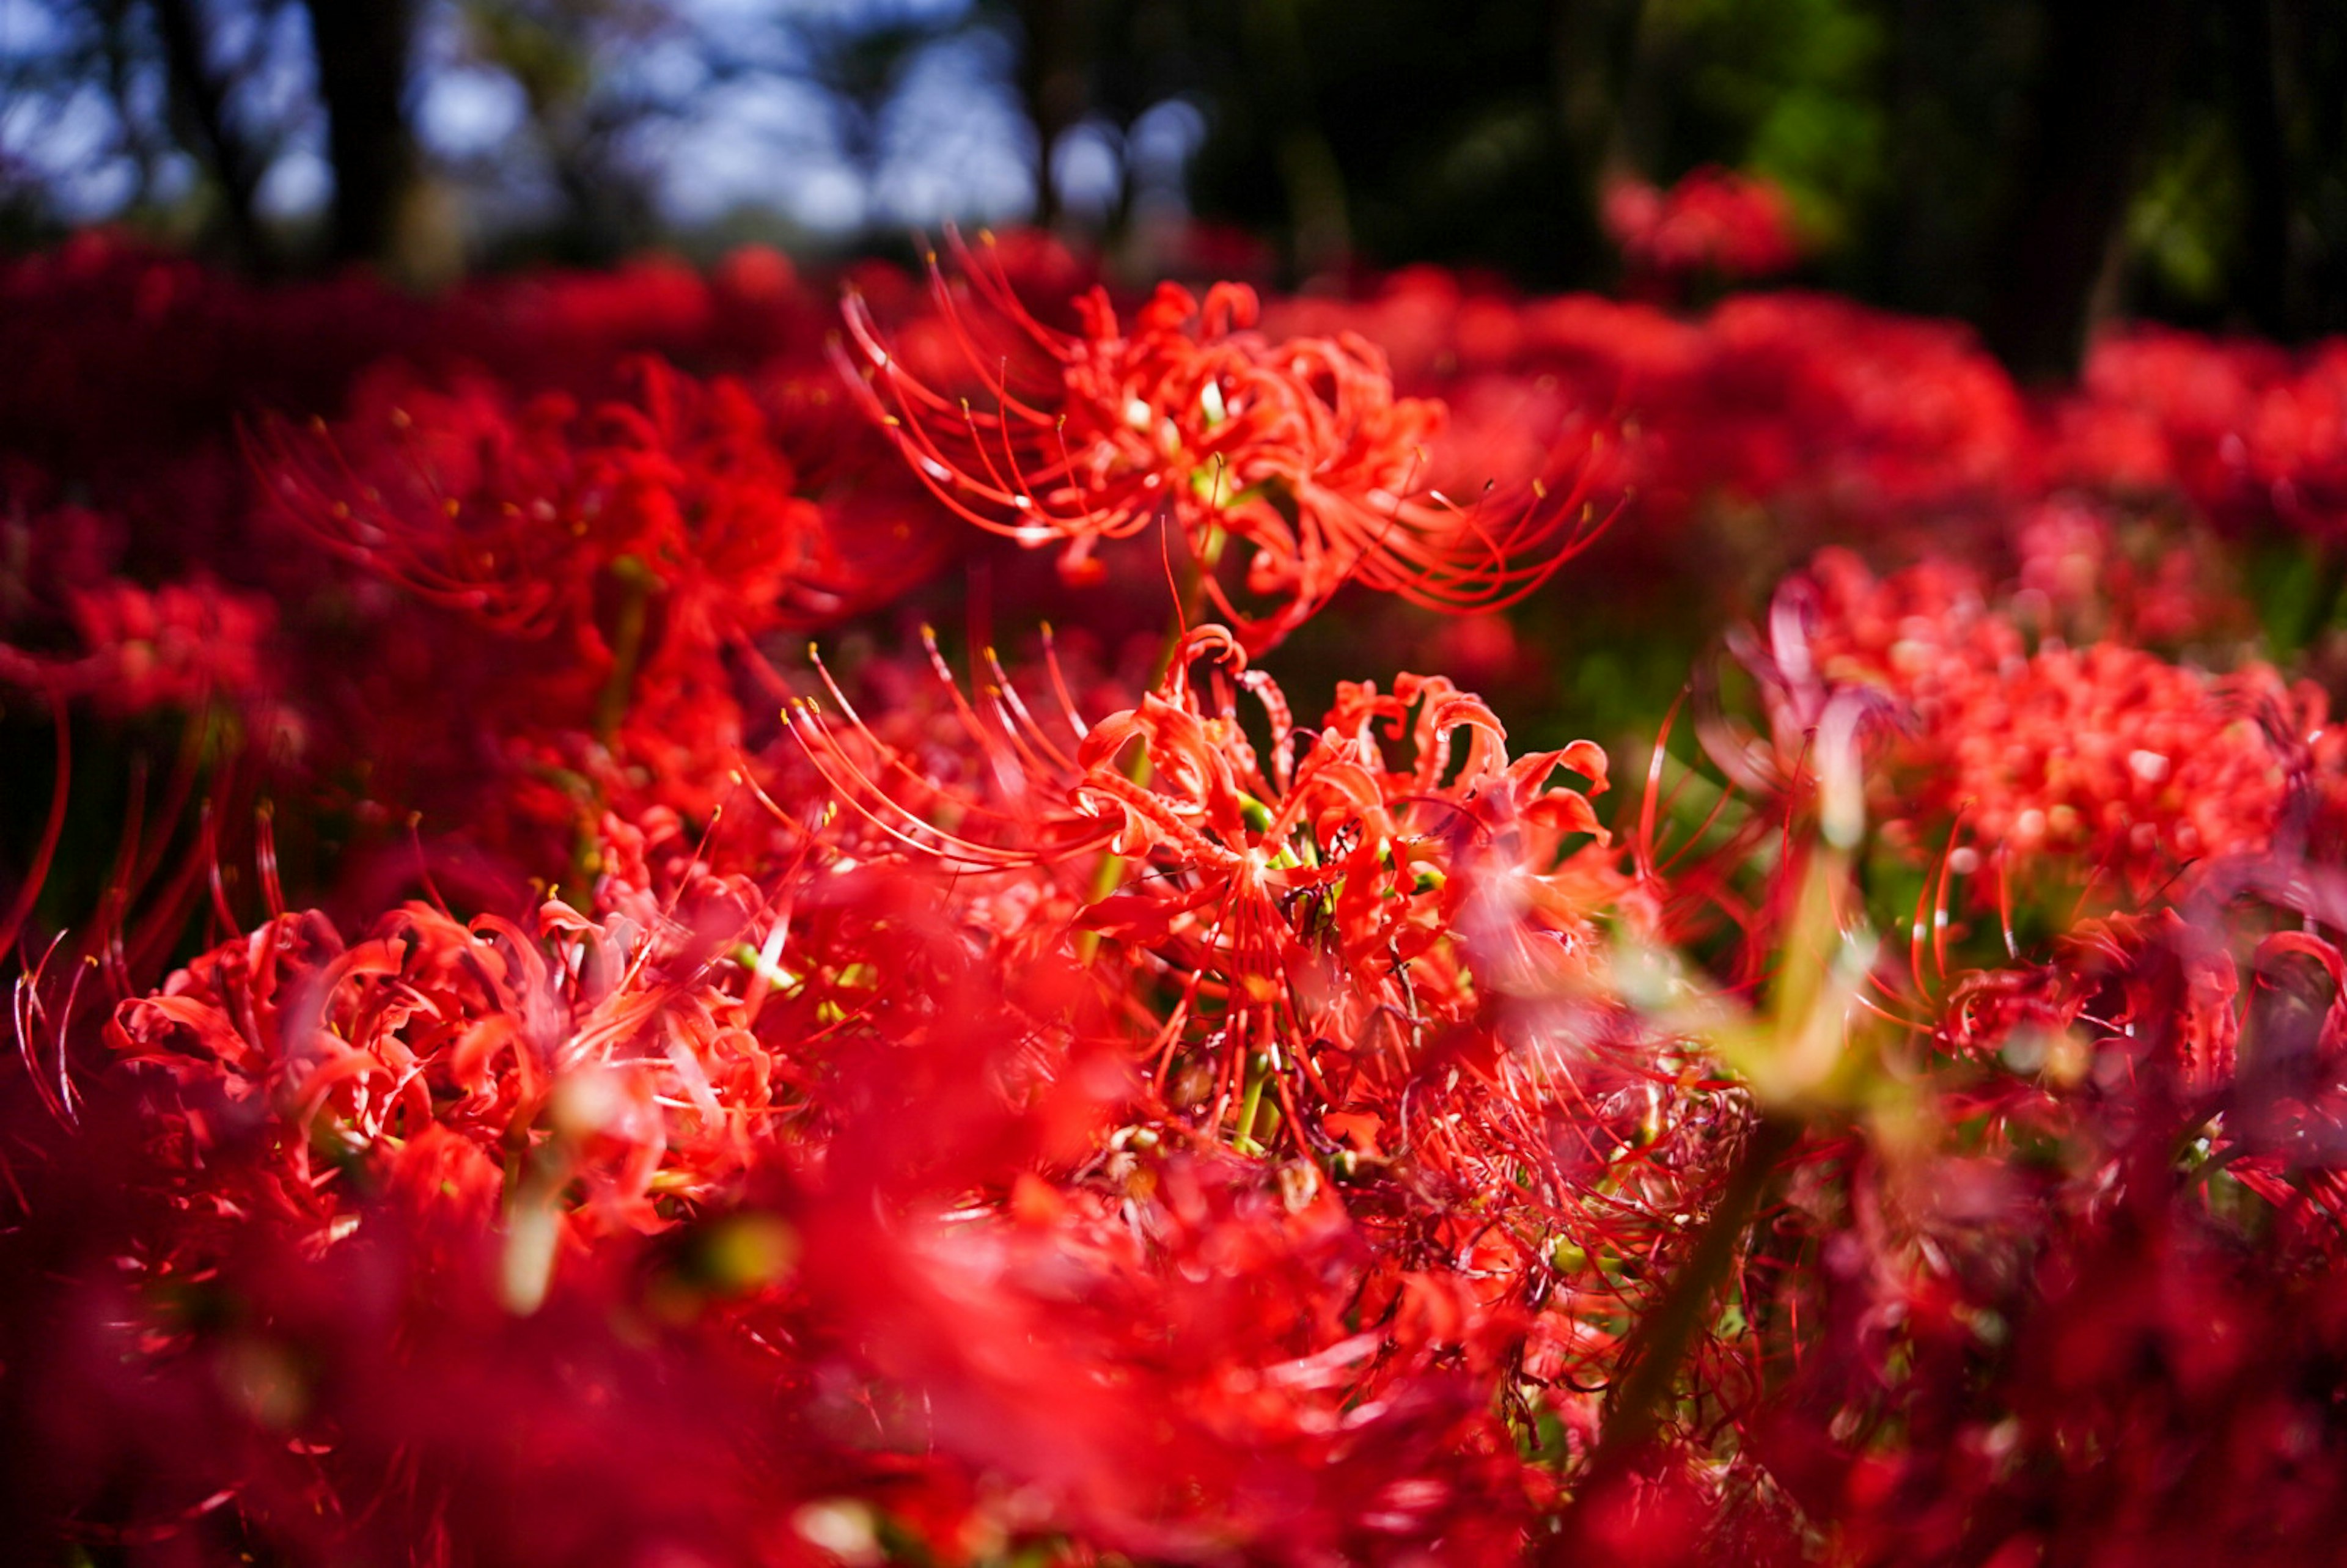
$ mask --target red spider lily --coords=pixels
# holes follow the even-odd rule
[[[1080,334],[1048,329],[1020,303],[997,261],[954,246],[980,318],[932,261],[933,297],[947,331],[992,407],[983,410],[922,379],[888,343],[860,295],[847,295],[845,316],[860,362],[846,366],[870,408],[933,495],[966,519],[1030,547],[1060,544],[1063,576],[1095,582],[1106,569],[1093,556],[1100,542],[1130,537],[1171,516],[1207,569],[1204,585],[1218,612],[1256,649],[1280,640],[1351,580],[1442,611],[1496,609],[1521,600],[1547,579],[1598,526],[1582,475],[1558,495],[1544,492],[1504,522],[1425,488],[1429,446],[1441,431],[1440,405],[1395,396],[1382,354],[1356,335],[1271,342],[1253,330],[1259,309],[1252,289],[1223,283],[1200,301],[1176,285],[1163,285],[1126,332],[1101,289],[1077,299]],[[1246,548],[1245,590],[1282,607],[1259,621],[1242,613],[1213,572],[1226,538]]]
[[[274,425],[259,444],[270,493],[311,536],[403,595],[360,589],[357,624],[332,626],[338,682],[358,690],[317,693],[323,726],[364,711],[373,733],[332,738],[332,752],[364,756],[369,787],[459,822],[490,848],[538,860],[548,839],[589,845],[607,807],[630,819],[659,807],[706,820],[726,795],[745,740],[737,664],[757,657],[753,640],[780,626],[822,624],[924,570],[929,554],[877,489],[846,497],[835,516],[808,498],[774,416],[729,379],[700,384],[650,360],[636,366],[640,392],[582,416],[564,395],[520,400],[492,381],[465,377],[445,393],[388,372],[364,388],[359,412],[333,430]],[[436,636],[416,636],[419,602],[446,613]]]
[[[844,727],[801,708],[793,727],[872,834],[868,846],[956,866],[972,912],[998,905],[1003,886],[1028,890],[1010,925],[986,924],[988,944],[1015,964],[1065,953],[1073,927],[1112,938],[1091,966],[1105,979],[1112,953],[1163,988],[1171,1007],[1139,1024],[1159,1092],[1244,1149],[1287,1145],[1303,1161],[1358,1175],[1407,1167],[1419,1189],[1453,1194],[1435,1216],[1403,1223],[1406,1242],[1469,1272],[1384,1286],[1415,1300],[1424,1291],[1455,1317],[1547,1301],[1562,1253],[1575,1255],[1573,1290],[1557,1295],[1544,1379],[1600,1361],[1635,1291],[1606,1276],[1610,1258],[1677,1255],[1672,1215],[1699,1197],[1718,1124],[1741,1113],[1711,1085],[1688,1094],[1689,1064],[1602,999],[1592,917],[1625,886],[1584,795],[1551,779],[1562,768],[1603,784],[1605,759],[1587,744],[1509,762],[1490,711],[1440,680],[1403,676],[1392,694],[1348,684],[1319,733],[1295,733],[1277,687],[1247,668],[1228,633],[1208,627],[1186,639],[1162,686],[1135,708],[1084,727],[1073,766],[1045,763],[1046,736],[1014,740],[1003,686],[989,692],[996,718],[962,707],[963,734],[992,760],[985,799],[938,789],[936,753],[923,769],[866,732],[843,697]],[[1264,706],[1274,749],[1258,753],[1234,712],[1242,687]],[[1085,910],[1069,894],[1103,849],[1116,852]]]
[[[2060,411],[2059,439],[2053,455],[2065,475],[2126,492],[2179,489],[2215,521],[2234,528],[2271,523],[2334,545],[2347,518],[2347,356],[2334,341],[2299,354],[2255,342],[2215,340],[2147,325],[2111,333],[2093,346],[2080,394]]]
[[[583,1188],[582,1224],[647,1228],[671,1223],[661,1201],[692,1203],[738,1175],[802,1071],[757,1037],[748,975],[727,955],[750,913],[740,889],[717,889],[718,903],[705,891],[696,917],[715,927],[700,931],[669,913],[651,932],[620,916],[595,923],[558,903],[546,906],[537,935],[487,916],[464,926],[425,906],[386,916],[364,941],[347,948],[323,917],[285,915],[201,958],[153,995],[123,1001],[108,1032],[116,1051],[187,1080],[216,1081],[231,1103],[248,1102],[283,1121],[284,1195],[330,1235],[351,1191],[384,1156],[436,1128],[458,1135],[492,1162],[536,1147],[524,1186]],[[541,1291],[551,1251],[514,1259],[516,1291]],[[515,1248],[552,1246],[555,1238],[516,1230]]]
[[[2012,592],[2050,610],[2050,627],[2073,644],[2109,641],[2157,649],[2222,638],[2243,630],[2245,608],[2228,584],[2229,569],[2209,537],[2131,538],[2124,512],[2064,495],[2025,511],[2016,520],[2014,541],[2019,559]]]
[[[172,1556],[185,1562],[519,1561],[577,1564],[689,1550],[717,1555],[752,1539],[779,1542],[769,1560],[813,1563],[789,1552],[792,1511],[842,1471],[775,1409],[769,1358],[719,1330],[692,1332],[659,1312],[698,1272],[628,1241],[569,1260],[564,1289],[532,1317],[514,1315],[497,1285],[497,1164],[455,1133],[435,1127],[383,1150],[365,1191],[354,1182],[323,1248],[311,1219],[263,1200],[280,1179],[275,1130],[200,1084],[174,1103],[202,1137],[158,1136],[157,1110],[117,1081],[94,1101],[81,1132],[17,1171],[0,1296],[0,1336],[26,1376],[0,1419],[27,1460],[0,1498],[11,1537],[35,1550]]]
[[[1292,1123],[1297,1094],[1326,1110],[1340,1104],[1312,1055],[1338,1042],[1375,1061],[1384,1037],[1406,1062],[1415,1051],[1399,1044],[1473,1009],[1472,964],[1487,964],[1489,984],[1524,986],[1530,974],[1587,973],[1594,939],[1593,916],[1624,887],[1585,794],[1553,780],[1563,770],[1604,787],[1606,759],[1588,742],[1510,762],[1491,711],[1442,679],[1403,675],[1391,694],[1348,683],[1317,733],[1297,733],[1277,685],[1250,669],[1230,631],[1207,626],[1184,639],[1160,687],[1134,708],[1084,726],[1072,759],[1034,730],[1023,739],[1001,686],[991,726],[964,706],[967,733],[987,746],[1012,797],[999,805],[950,798],[866,730],[835,685],[831,689],[867,762],[810,706],[794,716],[794,730],[846,803],[903,852],[972,870],[1084,869],[1105,849],[1128,869],[1097,889],[1080,924],[1168,965],[1184,999],[1159,1036],[1161,1086],[1186,1029],[1205,1028],[1220,1042],[1206,1124],[1219,1128],[1249,1093],[1247,1062],[1266,1060]],[[1269,719],[1271,751],[1258,756],[1235,712],[1239,689],[1255,697]],[[1030,916],[1077,914],[1064,896],[1067,880]],[[1472,957],[1450,939],[1465,923],[1487,938]],[[1218,673],[1202,689],[1193,669],[1209,660]]]
[[[1570,970],[1588,965],[1592,914],[1621,886],[1608,873],[1604,831],[1581,792],[1549,782],[1563,768],[1604,786],[1604,757],[1587,743],[1509,763],[1491,712],[1440,678],[1400,677],[1389,697],[1371,684],[1344,686],[1322,728],[1299,749],[1278,688],[1247,671],[1228,635],[1210,627],[1185,640],[1165,689],[1087,735],[1073,797],[1081,810],[1117,823],[1114,848],[1142,873],[1086,917],[1090,927],[1153,952],[1190,977],[1185,994],[1221,999],[1216,1032],[1224,1042],[1210,1126],[1238,1101],[1250,1052],[1267,1056],[1290,1117],[1298,1113],[1286,1078],[1300,1071],[1312,1105],[1341,1105],[1314,1061],[1319,1049],[1436,1028],[1471,1004],[1466,957],[1450,945],[1487,859],[1508,866],[1510,934]],[[1272,751],[1259,760],[1238,723],[1232,700],[1242,684],[1261,701],[1270,718]],[[1202,703],[1185,665],[1210,652],[1230,663],[1219,702]],[[1399,768],[1384,753],[1389,741],[1407,747]],[[1595,840],[1583,856],[1567,858],[1570,840]]]
[[[1790,204],[1782,190],[1768,180],[1713,168],[1692,170],[1665,192],[1636,179],[1616,179],[1605,190],[1601,210],[1605,228],[1633,268],[1668,279],[1708,272],[1726,279],[1758,278],[1784,271],[1799,259],[1801,249]]]
[[[1786,689],[1868,688],[1891,697],[1905,727],[1889,744],[1874,786],[1876,809],[1912,842],[1933,842],[1961,811],[1968,837],[2010,866],[2068,858],[2137,900],[2178,888],[2174,878],[2196,862],[2257,860],[2288,841],[2301,845],[2323,819],[2339,753],[2319,691],[2256,662],[2219,678],[2109,641],[2074,651],[2051,639],[2033,651],[2012,612],[1990,609],[1972,574],[1932,564],[1877,582],[1852,556],[1829,551],[1811,569],[1819,597],[1813,613],[1791,597],[1779,600],[1774,671]]]
[[[520,936],[487,923],[466,933],[413,909],[374,942],[339,955],[315,921],[280,921],[121,1015],[119,1033],[174,1069],[162,1163],[177,1184],[252,1210],[179,1230],[169,1259],[140,1265],[152,1300],[114,1316],[159,1315],[150,1343],[118,1348],[149,1381],[216,1366],[231,1406],[204,1419],[216,1432],[296,1435],[293,1464],[235,1464],[231,1520],[303,1552],[423,1520],[478,1550],[514,1528],[452,1460],[476,1448],[390,1370],[424,1382],[471,1361],[443,1337],[456,1332],[500,1349],[486,1384],[517,1401],[492,1424],[516,1437],[555,1417],[538,1377],[563,1367],[598,1390],[538,1437],[571,1475],[592,1436],[699,1416],[724,1438],[662,1513],[637,1485],[610,1481],[598,1516],[675,1530],[756,1509],[793,1515],[829,1490],[850,1512],[897,1498],[928,1467],[958,1464],[1027,1495],[1101,1543],[1189,1558],[1240,1545],[1273,1561],[1387,1560],[1436,1540],[1497,1560],[1514,1551],[1531,1493],[1519,1460],[1484,1408],[1489,1350],[1469,1376],[1448,1365],[1476,1316],[1427,1279],[1428,1305],[1357,1330],[1344,1321],[1369,1260],[1333,1193],[1307,1175],[1168,1152],[1061,1194],[1024,1176],[1006,1206],[966,1197],[1081,1131],[1102,1091],[1072,1057],[1061,1091],[1006,1098],[1002,989],[985,968],[935,971],[920,1004],[873,1019],[888,1046],[847,1059],[837,1084],[808,1088],[837,1119],[827,1154],[796,1181],[773,1162],[753,1191],[780,1194],[775,1216],[708,1217],[712,1249],[729,1226],[784,1222],[788,1261],[752,1279],[655,1269],[639,1293],[625,1289],[627,1229],[566,1251],[562,1275],[523,1331],[482,1286],[486,1275],[513,1301],[511,1258],[548,1151],[581,1135],[563,1104],[562,1058],[620,1048],[606,1072],[634,1064],[610,1007],[641,992],[628,979],[590,1012],[584,1001],[623,953],[586,952],[538,989]],[[507,1106],[532,1097],[522,1046],[557,1041],[538,1092],[551,1136],[516,1141]],[[478,1030],[498,1017],[516,1024],[492,1061],[495,1096],[459,1081]],[[752,1380],[790,1420],[766,1437],[710,1378]],[[951,1475],[925,1482],[906,1513],[939,1510],[944,1545],[983,1518],[953,1522]],[[572,1147],[583,1222],[611,1195],[591,1146]],[[781,1440],[796,1482],[753,1487],[739,1464]],[[698,1143],[689,1110],[662,1095],[671,1171]],[[174,1447],[155,1473],[160,1496],[208,1471]],[[226,1329],[169,1308],[180,1293],[237,1307]],[[334,1173],[302,1175],[295,1140],[341,1154]],[[402,1081],[364,1091],[404,1045],[417,1048]],[[371,1304],[360,1322],[337,1324],[333,1307],[358,1288]],[[648,1033],[696,1003],[672,993],[645,1022]],[[662,1184],[664,1201],[707,1204],[712,1187]],[[317,1503],[288,1526],[279,1500],[294,1486]],[[309,1028],[323,1066],[285,1049]],[[84,1397],[111,1414],[122,1398],[111,1388]]]
[[[2040,1541],[2090,1541],[2117,1562],[2165,1562],[2202,1552],[2281,1562],[2330,1525],[2329,1414],[2319,1412],[2339,1325],[2311,1305],[2336,1287],[2341,1207],[2336,948],[2304,931],[2266,937],[2246,989],[2220,934],[2168,912],[2091,924],[2042,965],[1978,977],[1957,987],[1939,1037],[1966,1053],[1967,1071],[1936,1074],[1923,1143],[1817,1170],[1818,1188],[1783,1223],[1807,1235],[1840,1202],[1861,1222],[1836,1226],[1846,1258],[1803,1286],[1812,1338],[1745,1429],[1772,1474],[1809,1508],[1830,1507],[1841,1542],[1874,1561],[1961,1561],[2036,1550]],[[2271,1433],[2311,1420],[2327,1438],[2308,1454],[2282,1454]],[[2271,1005],[2275,985],[2297,986],[2311,1017]],[[2097,1456],[2084,1465],[2055,1459],[2084,1440]]]
[[[159,707],[198,708],[215,699],[235,708],[255,703],[267,689],[263,651],[275,615],[275,603],[265,596],[231,589],[201,578],[150,591],[119,579],[68,593],[67,612],[85,651],[72,658],[44,657],[0,643],[0,682],[87,701],[110,718],[137,715]]]
[[[2061,939],[2055,961],[2042,966],[1992,971],[1967,977],[1952,989],[1941,1032],[1949,1045],[1977,1054],[2009,1052],[2009,1064],[2044,1072],[2044,1085],[2063,1092],[2124,1072],[2165,1073],[2179,1101],[2207,1096],[2231,1084],[2236,1058],[2239,984],[2234,960],[2169,909],[2154,915],[2087,921]]]
[[[2050,962],[1969,976],[1952,989],[1939,1037],[1957,1050],[2014,1070],[2007,1083],[1974,1092],[1972,1109],[2020,1133],[2076,1129],[2081,1115],[2204,1117],[2209,1152],[2230,1175],[2279,1211],[2328,1228],[2347,1205],[2347,1018],[2339,984],[2347,968],[2329,940],[2307,931],[2270,931],[2242,963],[2210,933],[2164,909],[2156,915],[2087,922],[2060,941]],[[2123,1081],[2133,1092],[2122,1099],[2113,1092]]]
[[[1949,524],[1993,522],[2019,497],[2041,493],[2044,434],[2005,372],[1961,327],[1873,312],[1837,297],[1789,292],[1734,294],[1700,319],[1680,319],[1646,305],[1583,295],[1529,300],[1463,292],[1454,281],[1423,268],[1398,275],[1372,300],[1289,299],[1268,307],[1274,332],[1365,335],[1390,355],[1400,391],[1445,399],[1454,435],[1428,477],[1440,483],[1520,480],[1537,471],[1537,442],[1576,408],[1603,415],[1610,436],[1588,481],[1604,493],[1633,492],[1632,525],[1611,530],[1605,568],[1637,583],[1700,585],[1710,578],[1684,529],[1708,522],[1730,532],[1705,548],[1727,548],[1746,506],[1764,507],[1778,529],[1854,540],[1927,528],[1918,544],[1946,552]],[[1482,473],[1462,474],[1454,452],[1460,447],[1491,454]]]
[[[630,569],[666,591],[677,617],[703,641],[760,628],[794,610],[821,619],[841,607],[819,509],[795,495],[795,475],[744,390],[723,379],[703,389],[656,361],[641,362],[640,400],[608,403],[584,422],[569,398],[547,394],[518,409],[496,384],[475,379],[444,395],[395,378],[370,383],[339,436],[275,427],[264,443],[272,489],[296,521],[345,557],[432,602],[464,611],[506,634],[539,635],[564,622],[593,624],[605,573]]]
[[[1061,1183],[1016,1177],[1004,1203],[942,1200],[1005,1156],[999,1097],[986,1090],[989,1004],[982,989],[895,1052],[861,1059],[846,1099],[861,1108],[834,1143],[820,1192],[798,1211],[808,1237],[809,1287],[860,1347],[859,1357],[921,1394],[904,1440],[917,1448],[968,1455],[1051,1498],[1098,1543],[1175,1560],[1237,1550],[1268,1561],[1391,1560],[1438,1538],[1499,1557],[1512,1551],[1532,1489],[1481,1404],[1491,1337],[1502,1330],[1428,1279],[1424,1309],[1402,1302],[1331,1185],[1301,1162],[1274,1171],[1214,1148],[1184,1150],[1180,1133],[1129,1130]],[[1080,1053],[1048,1098],[1088,1096]],[[876,1186],[889,1222],[873,1227]]]

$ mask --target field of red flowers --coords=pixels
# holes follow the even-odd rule
[[[1327,295],[1111,291],[1047,240],[957,239],[927,266],[805,279],[778,255],[479,281],[428,301],[360,280],[263,288],[104,235],[0,269],[0,958],[12,987],[0,1138],[0,1534],[56,1564],[2179,1563],[2331,1561],[2347,1528],[2347,753],[2325,707],[2347,666],[2347,343],[2299,352],[2142,328],[2106,334],[2075,387],[2020,389],[1957,328],[1798,292],[1723,292],[1748,194],[1720,184],[1683,210],[1617,193],[1639,299],[1526,298],[1425,269]]]

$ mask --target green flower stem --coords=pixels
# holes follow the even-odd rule
[[[1614,1384],[1608,1398],[1604,1424],[1580,1494],[1594,1496],[1641,1451],[1655,1430],[1686,1356],[1733,1263],[1781,1160],[1798,1142],[1802,1125],[1792,1116],[1772,1112],[1761,1116],[1695,1247],[1658,1303],[1638,1327],[1630,1348],[1631,1367]]]

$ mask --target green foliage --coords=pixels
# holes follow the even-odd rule
[[[1821,239],[1839,239],[1853,226],[1860,209],[1885,182],[1886,107],[1881,87],[1886,29],[1873,8],[1853,0],[1785,0],[1757,5],[1748,0],[1656,0],[1646,7],[1647,26],[1662,36],[1658,49],[1669,75],[1648,90],[1676,93],[1672,131],[1655,172],[1668,176],[1706,161],[1735,165],[1768,177],[1785,187],[1807,225]]]

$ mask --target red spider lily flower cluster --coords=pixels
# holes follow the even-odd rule
[[[774,1114],[793,1077],[743,1026],[745,998],[708,983],[720,955],[695,955],[689,940],[613,916],[599,923],[553,902],[534,933],[486,916],[466,927],[425,906],[387,915],[363,941],[348,946],[319,915],[286,915],[199,959],[155,994],[125,1001],[109,1028],[109,1042],[128,1059],[220,1086],[229,1103],[250,1102],[282,1119],[284,1174],[277,1192],[330,1235],[362,1191],[391,1175],[375,1165],[422,1140],[441,1162],[493,1170],[508,1150],[528,1148],[540,1122],[569,1145],[557,1184],[579,1183],[586,1198],[574,1214],[600,1226],[659,1227],[653,1190],[689,1197],[739,1172],[756,1119]],[[191,1122],[190,1153],[200,1158],[210,1131]]]
[[[774,255],[477,283],[425,301],[356,280],[263,290],[100,237],[0,270],[0,346],[46,380],[0,388],[0,945],[9,998],[0,1163],[0,1532],[58,1561],[285,1563],[2153,1563],[2321,1561],[2347,1518],[2347,874],[2332,698],[2337,357],[2133,329],[2103,343],[2081,387],[2025,397],[1956,330],[1807,295],[1734,295],[1696,315],[1587,297],[1521,301],[1419,269],[1354,298],[1110,291],[1049,241],[1010,236],[919,275],[862,268],[841,309]],[[1550,694],[1626,683],[1642,648],[1595,641],[1656,604],[1768,607],[1617,738]],[[1706,176],[1640,228],[1652,267],[1754,268],[1761,201]],[[1588,669],[1538,669],[1566,630]]]

